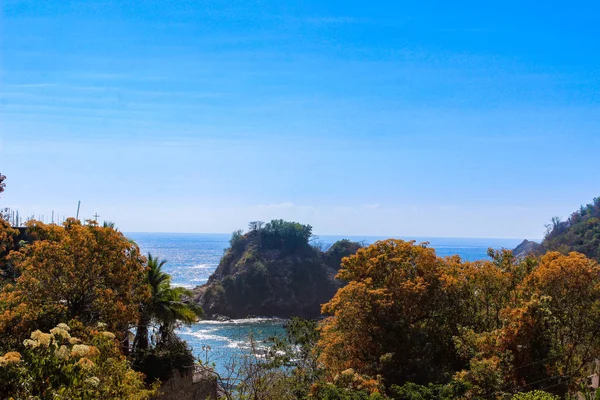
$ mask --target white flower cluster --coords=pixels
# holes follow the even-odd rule
[[[111,332],[105,331],[100,333],[102,336],[111,340],[113,340],[115,339],[115,335]]]
[[[91,377],[86,379],[85,382],[85,383],[90,385],[96,387],[100,384],[100,381],[98,377],[93,376]]]
[[[55,350],[55,356],[60,359],[63,360],[68,360],[70,356],[70,351],[68,347],[64,345],[61,346]]]
[[[55,338],[60,338],[58,337],[68,340],[72,339],[68,331],[68,329],[64,329],[63,327],[58,326],[50,330],[50,332],[53,336]]]
[[[87,356],[90,352],[92,347],[84,344],[77,344],[75,345],[74,345],[71,351],[71,356],[79,357],[83,357]]]
[[[35,348],[42,346],[45,347],[49,347],[51,343],[53,336],[52,334],[48,334],[44,333],[39,330],[33,331],[30,336],[30,339],[26,339],[23,343],[26,347]]]

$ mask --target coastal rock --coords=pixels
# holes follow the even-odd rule
[[[203,307],[206,318],[246,318],[250,316],[289,318],[295,316],[314,318],[320,316],[321,305],[331,299],[343,283],[335,279],[342,258],[354,253],[362,246],[358,243],[345,240],[337,242],[326,251],[310,245],[311,227],[278,220],[265,225],[263,229],[255,229],[243,235],[239,231],[232,237],[231,246],[225,253],[219,265],[206,284],[193,289],[194,301]]]
[[[226,322],[231,321],[231,317],[230,319],[229,317],[217,314],[215,314],[212,319],[219,322]]]

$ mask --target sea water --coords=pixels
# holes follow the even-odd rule
[[[171,275],[173,285],[191,288],[205,283],[216,268],[225,250],[229,245],[230,234],[139,233],[128,233],[127,236],[137,242],[143,253],[150,253],[158,258],[168,260],[163,270]],[[269,337],[283,334],[285,321],[277,318],[252,318],[224,322],[210,321],[202,321],[190,327],[181,327],[177,332],[193,349],[197,357],[203,361],[214,362],[221,373],[228,362],[250,347],[250,336],[254,337],[257,347],[266,346]],[[435,249],[438,256],[448,256],[458,254],[462,259],[472,261],[487,258],[487,248],[515,248],[521,241],[517,239],[490,239],[442,238],[402,238],[419,242],[427,242]],[[386,237],[328,236],[318,236],[313,242],[325,249],[339,239],[346,239],[371,244]]]

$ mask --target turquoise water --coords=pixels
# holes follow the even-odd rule
[[[184,234],[162,233],[127,233],[128,237],[136,241],[144,253],[150,252],[155,256],[168,261],[164,270],[171,274],[173,284],[190,288],[205,283],[217,266],[224,251],[228,246],[230,234]],[[178,334],[191,345],[195,353],[200,359],[215,363],[220,371],[228,360],[248,348],[250,333],[254,336],[261,346],[268,337],[283,333],[284,320],[270,318],[253,318],[226,322],[202,321],[190,327],[183,327],[178,330]],[[487,248],[514,248],[522,241],[517,239],[476,239],[454,238],[402,238],[425,242],[429,242],[439,256],[460,255],[463,259],[472,261],[487,258]],[[317,243],[326,248],[338,240],[345,238],[369,244],[386,237],[328,236],[321,236],[316,239]],[[210,351],[203,350],[203,346],[210,346]]]
[[[195,354],[204,362],[214,363],[221,373],[225,365],[241,352],[250,350],[249,335],[254,336],[256,348],[260,350],[269,344],[268,339],[273,336],[283,335],[285,320],[274,318],[251,318],[249,319],[241,319],[224,322],[210,321],[203,321],[191,327],[182,327],[177,332],[194,350]],[[210,350],[205,351],[202,346],[209,346]]]

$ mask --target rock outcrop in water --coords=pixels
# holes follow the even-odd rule
[[[239,231],[233,234],[230,247],[226,251],[219,265],[206,284],[194,289],[194,298],[203,308],[207,318],[222,316],[233,318],[243,318],[251,316],[260,316],[288,318],[294,316],[313,318],[320,316],[320,305],[331,299],[341,284],[335,277],[342,258],[354,253],[361,247],[359,243],[343,240],[337,242],[326,251],[310,245],[311,226],[279,220],[275,220],[263,226],[259,223],[252,225],[250,232],[243,234]]]

